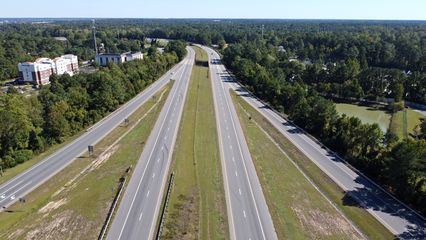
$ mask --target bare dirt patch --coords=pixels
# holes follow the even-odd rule
[[[88,228],[92,227],[89,223],[82,226],[81,222],[86,222],[84,217],[76,215],[70,210],[56,214],[52,217],[50,221],[44,221],[35,229],[30,231],[26,234],[25,239],[30,240],[36,240],[41,239],[45,240],[56,239],[70,239],[70,232],[72,232],[72,239],[83,239],[86,237],[82,235],[86,232],[87,229],[81,229],[84,228]]]
[[[52,201],[47,204],[38,211],[40,213],[49,213],[50,211],[58,208],[66,203],[67,203],[67,199],[64,198],[57,201]]]
[[[320,236],[324,236],[329,237],[337,235],[343,235],[351,232],[355,232],[353,226],[343,218],[334,214],[322,211],[318,209],[302,209],[298,207],[291,207],[304,228],[308,230],[306,232],[311,234],[312,239],[316,239]],[[352,234],[350,239],[363,239],[360,235]]]

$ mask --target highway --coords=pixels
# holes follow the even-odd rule
[[[156,233],[155,229],[162,200],[165,187],[167,184],[168,174],[177,133],[178,131],[193,65],[195,60],[195,53],[191,48],[187,48],[188,54],[184,62],[184,67],[175,73],[175,83],[170,93],[155,125],[149,137],[124,194],[117,212],[110,227],[107,238],[111,240],[153,239]]]
[[[222,65],[214,64],[210,64],[210,71],[212,82],[215,110],[222,168],[225,191],[229,226],[231,239],[245,239],[258,240],[265,239],[272,240],[277,238],[273,223],[262,190],[238,117],[229,92],[230,85],[225,83],[227,79],[221,74],[225,71]],[[208,53],[210,60],[212,56],[216,59],[220,58],[208,48],[204,48]]]
[[[225,89],[231,88],[237,92],[243,99],[256,109],[267,119],[287,138],[301,151],[308,157],[325,173],[349,195],[357,201],[363,207],[395,235],[402,239],[426,239],[426,223],[425,218],[406,206],[386,192],[369,179],[350,167],[334,153],[326,149],[307,135],[304,131],[284,119],[277,113],[239,85],[230,75],[222,64],[216,66],[226,82],[222,81],[222,85],[226,85]],[[216,60],[214,60],[220,63],[220,58],[211,48],[209,51]]]
[[[0,186],[0,211],[4,210],[19,199],[45,182],[51,177],[56,174],[67,166],[86,151],[89,145],[94,145],[125,120],[129,116],[154,95],[158,91],[169,82],[173,72],[181,71],[187,64],[189,57],[179,63],[159,79],[153,83],[146,89],[124,105],[93,126],[84,134],[33,166]]]

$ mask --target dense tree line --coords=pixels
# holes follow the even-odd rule
[[[173,50],[168,50],[164,53],[147,56],[142,60],[133,61],[118,65],[111,63],[105,68],[91,74],[78,74],[72,77],[66,74],[61,76],[51,76],[51,85],[43,86],[37,96],[26,97],[10,88],[9,93],[0,93],[0,165],[3,169],[12,167],[29,159],[35,154],[45,151],[52,144],[59,143],[88,126],[96,122],[110,112],[114,111],[118,106],[126,102],[144,89],[180,60],[177,53],[182,54],[185,49],[185,44],[172,42]]]
[[[233,44],[224,51],[224,62],[244,85],[258,96],[268,102],[274,107],[287,114],[292,121],[319,139],[330,148],[337,152],[346,160],[366,174],[384,185],[391,191],[423,212],[426,210],[423,203],[426,199],[426,140],[413,141],[415,140],[400,141],[390,132],[384,134],[377,124],[363,124],[358,118],[338,115],[333,102],[323,97],[311,83],[317,78],[321,78],[321,74],[312,69],[316,66],[306,67],[297,62],[290,61],[279,53],[274,54],[266,47],[261,44],[243,43],[241,44]],[[347,75],[349,80],[353,76],[360,73],[360,66],[355,62],[348,60],[341,68],[348,68],[344,70],[335,70],[338,74]],[[357,92],[363,90],[347,86],[342,90]],[[374,85],[371,91],[380,91]],[[400,76],[400,72],[396,71],[394,76]],[[423,133],[426,129],[426,125],[423,122]],[[398,91],[394,89],[394,94]]]

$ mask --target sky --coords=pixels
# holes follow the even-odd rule
[[[70,0],[66,1],[56,0],[0,0],[0,18],[26,17],[49,18],[79,17],[90,18],[262,18],[285,19],[374,19],[397,20],[426,20],[426,0]]]

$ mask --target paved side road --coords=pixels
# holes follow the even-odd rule
[[[324,172],[345,191],[347,195],[353,198],[371,214],[395,235],[401,239],[426,239],[426,223],[425,218],[403,204],[388,194],[378,186],[362,175],[351,169],[340,159],[333,153],[328,151],[308,136],[300,129],[291,123],[287,121],[240,86],[227,72],[224,66],[220,63],[221,72],[226,78],[228,83],[224,83],[237,92],[247,102],[256,109],[266,118],[287,138],[319,167]],[[220,61],[219,56],[214,55],[219,63]]]
[[[229,226],[231,239],[273,240],[277,238],[274,226],[262,190],[238,117],[229,92],[230,85],[223,82],[227,79],[222,74],[223,70],[223,66],[215,64],[210,64],[210,69],[212,84],[216,117],[218,135],[226,198]],[[210,60],[219,58],[219,56],[208,48],[203,49],[207,51]]]
[[[159,79],[141,93],[127,103],[92,127],[91,126],[90,130],[69,144],[65,146],[35,165],[4,184],[0,185],[0,211],[2,211],[22,197],[45,182],[51,177],[66,167],[87,150],[88,145],[94,145],[120,124],[129,116],[148,100],[159,90],[168,83],[173,72],[179,71],[185,67],[187,61],[183,61],[174,67]]]
[[[156,233],[155,229],[162,200],[165,186],[167,182],[170,163],[179,126],[194,61],[195,53],[192,48],[187,48],[188,54],[184,62],[184,68],[175,73],[174,78],[176,81],[149,137],[127,187],[106,239],[114,240],[153,239]]]

